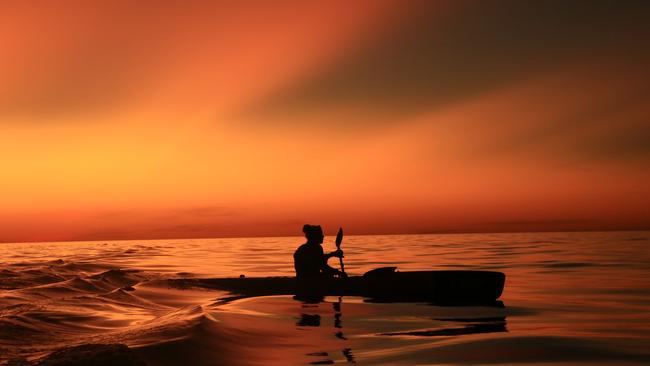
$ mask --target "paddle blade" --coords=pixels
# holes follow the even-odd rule
[[[336,241],[336,246],[339,247],[340,247],[341,244],[343,239],[343,232],[342,228],[339,228],[339,230],[337,234]]]

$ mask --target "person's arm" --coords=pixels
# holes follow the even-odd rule
[[[325,255],[326,259],[328,259],[332,257],[343,258],[343,251],[339,249],[336,249],[338,250],[332,252]]]
[[[321,267],[322,273],[328,275],[333,276],[335,275],[344,276],[345,274],[339,270],[332,267],[327,264],[327,260],[332,257],[338,257],[343,255],[343,252],[341,250],[337,250],[337,251],[326,254],[323,253],[322,257],[323,259]],[[321,246],[321,251],[323,251],[322,248]]]

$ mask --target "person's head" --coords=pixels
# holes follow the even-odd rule
[[[307,239],[307,241],[311,243],[322,244],[324,237],[322,229],[320,225],[313,225],[305,224],[303,227],[303,232],[305,236]]]

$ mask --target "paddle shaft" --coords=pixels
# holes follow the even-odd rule
[[[336,248],[340,250],[341,245],[343,237],[343,232],[342,228],[339,228],[339,230],[337,234],[336,243]],[[345,273],[344,269],[343,258],[341,258],[343,257],[339,258],[341,270],[342,273]]]
[[[341,272],[345,273],[344,268],[343,259],[341,258],[339,258],[341,270]],[[340,245],[341,244],[337,245],[337,248],[340,249]]]

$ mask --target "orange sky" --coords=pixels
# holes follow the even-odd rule
[[[273,235],[299,235],[302,223],[322,223],[330,233],[342,224],[351,233],[380,233],[551,230],[650,229],[650,90],[647,9],[645,2],[545,2],[539,5],[505,0],[497,8],[480,1],[372,1],[260,2],[219,1],[156,2],[30,1],[2,2],[0,10],[0,241],[92,240]]]

